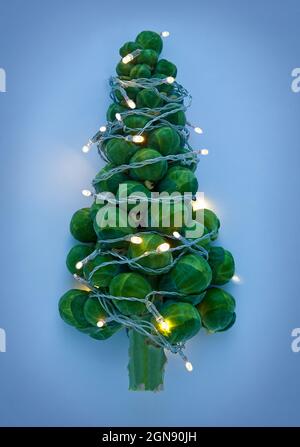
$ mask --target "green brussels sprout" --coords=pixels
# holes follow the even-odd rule
[[[184,294],[185,295],[194,295],[203,292],[210,284],[212,277],[211,269],[207,261],[199,255],[193,254],[188,254],[182,256],[168,274],[163,275],[160,284],[160,289],[164,291],[172,291]]]
[[[68,270],[73,274],[77,273],[76,274],[80,276],[82,276],[83,270],[82,272],[82,268],[78,269],[76,268],[76,264],[84,259],[91,254],[94,250],[94,246],[91,246],[79,244],[72,247],[67,256],[66,263]]]
[[[172,113],[171,113],[165,117],[166,120],[175,125],[181,126],[184,127],[186,123],[186,117],[184,111],[180,110],[178,110]],[[178,104],[169,104],[169,106],[171,110],[176,109],[178,109]]]
[[[137,107],[141,108],[145,107],[150,108],[155,108],[159,107],[163,104],[163,100],[159,95],[155,89],[151,88],[146,88],[141,90],[138,94],[136,98]]]
[[[156,251],[158,247],[167,241],[157,234],[144,234],[142,233],[138,236],[142,239],[142,243],[135,243],[131,242],[129,247],[128,254],[129,258],[135,258],[141,256],[146,252]],[[141,271],[143,271],[143,267],[154,269],[154,270],[164,268],[172,263],[172,254],[168,251],[160,253],[159,252],[151,254],[137,261],[137,264],[141,266]]]
[[[140,130],[138,129],[143,129],[150,119],[144,116],[135,114],[131,114],[133,115],[129,115],[124,118],[124,122],[125,126],[131,129],[135,129]]]
[[[135,101],[138,93],[139,93],[140,89],[140,88],[132,86],[129,86],[125,88],[125,92],[126,91],[128,97],[134,101]],[[127,103],[122,94],[120,91],[121,90],[115,90],[115,92],[114,92],[117,99],[123,106],[127,107]]]
[[[143,199],[145,194],[147,196],[145,197],[150,197],[150,191],[141,183],[137,181],[132,180],[128,180],[120,185],[116,195],[116,197],[119,201],[120,197],[121,186],[123,190],[125,185],[127,186],[127,199],[132,194],[138,197],[139,193]],[[127,210],[129,211],[135,207],[139,202],[138,198],[135,200],[137,201],[127,202]]]
[[[226,330],[233,325],[236,317],[235,314],[235,301],[233,297],[226,291],[215,287],[213,287],[208,289],[204,298],[201,302],[197,307],[201,317],[204,328],[205,327],[211,332],[218,332]]]
[[[93,327],[89,332],[89,335],[93,338],[103,340],[108,338],[121,329],[122,325],[119,323],[113,321],[109,322],[104,322],[108,315],[100,303],[97,297],[94,296],[87,299],[84,305],[84,315],[86,319]],[[99,322],[103,322],[103,326],[99,328]]]
[[[67,323],[75,327],[80,330],[86,328],[90,325],[85,318],[83,312],[84,303],[85,303],[89,296],[89,292],[81,290],[76,289],[72,289],[67,292],[60,298],[59,305],[59,312],[62,319]]]
[[[91,282],[93,286],[104,288],[108,286],[111,280],[114,276],[120,272],[120,264],[112,264],[106,265],[102,267],[102,264],[113,261],[115,259],[110,255],[106,255],[98,254],[95,258],[90,260],[84,265],[83,270],[85,279]]]
[[[156,68],[156,72],[164,74],[167,78],[167,76],[171,76],[175,78],[177,74],[177,67],[171,62],[165,59],[162,59],[158,61]]]
[[[212,247],[209,253],[209,257],[208,261],[212,270],[212,284],[217,285],[223,285],[230,281],[234,274],[235,268],[234,258],[230,252],[226,250],[221,247]]]
[[[152,68],[155,66],[158,60],[158,55],[156,51],[152,49],[145,49],[144,51],[143,49],[137,58],[137,63],[140,64],[145,64],[151,67]]]
[[[158,33],[151,31],[141,31],[143,32],[139,33],[135,41],[145,49],[152,49],[158,53],[159,54],[161,53],[163,46],[163,42],[161,37]]]
[[[183,230],[183,234],[188,240],[197,239],[203,236],[203,240],[198,241],[196,245],[202,247],[206,250],[209,250],[211,242],[210,237],[204,237],[209,234],[209,232],[204,225],[199,222],[193,220],[188,224],[190,225],[185,226]],[[191,232],[195,233],[193,235],[189,235],[188,231],[189,232]]]
[[[112,163],[108,163],[105,167],[100,170],[93,181],[93,185],[97,193],[104,192],[110,192],[114,194],[115,194],[118,188],[120,183],[125,182],[128,180],[128,176],[123,172],[116,173],[114,174],[110,177],[102,180],[101,177],[102,175],[107,173],[116,166]]]
[[[174,85],[170,83],[164,82],[159,85],[156,86],[156,87],[158,91],[166,94],[170,94],[172,93],[174,89]],[[164,74],[155,72],[152,76],[152,78],[164,80],[166,80],[166,76]]]
[[[106,114],[107,120],[107,121],[111,122],[115,121],[116,117],[115,118],[116,113],[121,113],[127,110],[127,109],[119,104],[113,103],[109,106],[109,107]]]
[[[127,213],[120,208],[112,208],[108,207],[104,212],[97,214],[94,224],[95,231],[99,239],[106,242],[109,248],[122,248],[127,246],[128,242],[124,240],[124,241],[108,243],[109,239],[114,239],[125,238],[134,232],[135,228],[133,227],[133,223],[127,215]]]
[[[172,154],[177,154],[180,149],[180,138],[178,133],[171,127],[167,126],[163,126],[154,130],[149,134],[148,143],[149,147],[156,149],[163,155],[166,156]]]
[[[142,46],[137,43],[138,42],[134,42],[128,41],[130,42],[127,42],[120,48],[119,53],[122,58],[129,54],[138,49],[142,49]]]
[[[134,144],[128,141],[123,138],[110,138],[105,145],[105,151],[109,160],[116,165],[120,165],[128,163],[130,159],[139,148]]]
[[[160,310],[160,312],[168,326],[168,329],[163,329],[160,324],[156,322],[154,323],[160,333],[164,335],[171,344],[182,343],[195,336],[201,328],[201,319],[195,307],[189,303],[181,302],[167,302]]]
[[[191,158],[184,160],[180,161],[180,160],[177,161],[172,163],[172,167],[176,166],[180,166],[186,168],[187,168],[193,172],[195,172],[197,167],[197,158],[196,153],[193,158]],[[178,151],[178,154],[184,154],[192,152],[187,148],[185,147],[180,147]]]
[[[157,186],[158,192],[168,192],[170,195],[173,191],[182,194],[188,192],[194,194],[197,192],[198,187],[198,183],[197,179],[191,170],[187,168],[179,166],[175,166],[168,169],[166,176],[161,180]]]
[[[130,73],[129,75],[131,79],[150,78],[151,76],[151,67],[150,67],[146,64],[136,64],[138,65],[133,65],[130,71]]]
[[[129,63],[126,64],[121,61],[117,64],[116,69],[116,71],[119,76],[130,76],[130,73],[134,66],[134,64],[129,62]]]
[[[93,226],[93,222],[91,218],[89,208],[82,208],[74,213],[71,219],[70,226],[70,231],[73,237],[77,240],[81,242],[95,242],[97,238]]]
[[[105,203],[97,203],[97,200],[95,200],[90,208],[90,215],[92,220],[94,220],[95,219],[97,214],[100,208],[101,209],[104,205],[105,207]]]
[[[212,231],[216,234],[211,236],[211,240],[216,240],[218,236],[218,231],[220,227],[220,222],[218,218],[214,212],[208,209],[204,209],[204,224],[210,233]]]
[[[129,273],[121,273],[114,277],[110,284],[109,288],[109,292],[111,296],[118,297],[133,297],[139,299],[144,299],[152,290],[150,283],[140,274],[131,272]],[[141,314],[146,311],[146,307],[143,302],[124,300],[118,300],[113,300],[115,305],[120,312],[126,315],[132,315]]]
[[[135,179],[142,180],[146,180],[156,182],[163,178],[167,171],[168,167],[166,160],[161,160],[144,166],[130,169],[130,176]],[[143,148],[138,151],[130,160],[130,164],[131,164],[161,157],[161,154],[157,151],[153,149],[147,148]]]

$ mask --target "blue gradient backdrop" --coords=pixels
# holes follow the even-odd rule
[[[291,70],[300,66],[300,1],[257,0],[153,1],[143,3],[139,1],[59,0],[36,1],[0,0],[0,65],[7,71],[7,94],[0,94],[1,188],[1,283],[0,326],[7,332],[7,353],[0,353],[0,425],[162,426],[267,425],[300,425],[300,355],[291,351],[291,329],[300,326],[299,261],[299,185],[300,95],[291,91]],[[166,40],[163,55],[176,63],[179,69],[178,80],[194,94],[189,119],[205,129],[205,135],[193,137],[193,144],[210,148],[210,156],[203,159],[198,169],[200,189],[205,193],[222,220],[221,243],[232,250],[236,258],[238,272],[244,280],[242,285],[228,287],[237,298],[237,322],[230,332],[209,337],[203,332],[188,344],[187,352],[194,365],[194,373],[188,374],[179,359],[171,356],[167,367],[164,392],[157,394],[127,392],[127,339],[123,332],[106,342],[97,342],[65,325],[58,317],[57,300],[73,283],[65,267],[65,255],[73,242],[67,230],[72,212],[88,203],[80,194],[102,165],[95,153],[84,156],[79,149],[104,120],[109,94],[107,79],[114,71],[120,45],[144,29],[169,30],[172,36]]]

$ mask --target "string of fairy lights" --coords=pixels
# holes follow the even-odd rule
[[[128,235],[114,239],[101,240],[101,247],[97,248],[88,256],[76,263],[76,269],[80,270],[90,261],[94,259],[99,255],[110,255],[112,260],[96,265],[86,279],[74,273],[74,278],[89,289],[94,297],[98,299],[106,313],[107,317],[98,321],[97,326],[100,328],[112,321],[119,323],[129,329],[133,329],[139,333],[146,336],[155,344],[180,356],[184,360],[187,371],[193,371],[193,366],[184,353],[184,343],[171,344],[168,340],[167,336],[172,327],[169,321],[164,319],[154,303],[157,297],[176,296],[185,296],[179,292],[153,291],[143,299],[134,297],[114,296],[108,294],[93,284],[93,275],[100,269],[109,265],[126,265],[133,270],[141,271],[147,274],[160,274],[167,273],[186,252],[193,252],[208,259],[208,252],[200,243],[214,236],[214,232],[203,234],[197,238],[189,239],[185,237],[176,230],[169,234],[151,229],[150,231],[141,231],[129,236]],[[126,80],[111,76],[109,82],[111,89],[110,97],[117,104],[117,94],[122,96],[129,109],[115,113],[115,119],[100,126],[98,131],[82,148],[83,153],[88,153],[93,145],[97,146],[99,154],[104,161],[109,162],[105,149],[105,143],[111,138],[119,138],[138,144],[144,143],[148,132],[166,125],[173,128],[179,135],[184,143],[185,153],[158,157],[140,162],[120,165],[98,175],[93,181],[93,186],[100,182],[129,169],[137,168],[164,160],[173,162],[178,161],[187,165],[199,162],[199,155],[208,155],[208,149],[193,150],[188,141],[191,128],[198,135],[204,133],[201,127],[188,123],[183,126],[173,124],[167,119],[170,115],[179,112],[185,112],[191,104],[192,98],[188,91],[171,76],[164,78],[145,78]],[[143,244],[143,235],[156,233],[163,237],[165,242],[159,245],[155,250],[147,251],[135,258],[129,258],[122,251],[108,246],[117,242],[127,242],[133,244]],[[127,87],[146,88],[151,88],[159,98],[164,99],[164,106],[153,108],[138,108],[135,102],[128,96],[126,91]],[[127,316],[119,313],[113,303],[115,300],[136,301],[144,304],[148,312],[153,318],[153,322],[137,316]],[[146,257],[156,255],[164,252],[179,253],[167,266],[155,269],[141,265],[140,260]],[[102,200],[119,206],[129,198],[111,198],[109,193],[94,193],[88,189],[83,189],[82,194],[86,197],[91,197],[95,200]],[[131,116],[140,116],[146,118],[146,122],[143,127],[131,128],[126,125],[126,118]],[[124,64],[130,63],[140,54],[141,50],[137,49],[122,58]],[[130,197],[139,201],[153,202],[158,201],[162,202],[164,198],[134,196]],[[158,89],[165,84],[172,85],[173,89],[172,97],[167,96]],[[159,34],[163,37],[168,37],[170,32],[164,31]],[[172,241],[176,241],[179,245],[171,246]],[[196,197],[189,197],[191,204]],[[239,277],[235,275],[236,282],[240,281]]]

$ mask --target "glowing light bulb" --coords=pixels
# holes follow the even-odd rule
[[[202,149],[201,151],[201,155],[208,155],[209,153],[208,149]]]
[[[166,78],[166,82],[170,84],[174,83],[175,82],[175,78],[171,76],[169,76]]]
[[[159,323],[159,327],[162,332],[169,332],[170,330],[170,325],[167,320],[162,319]]]
[[[207,208],[205,200],[203,197],[200,197],[196,200],[191,202],[193,210],[194,211],[196,211],[200,209],[204,209]]]
[[[84,153],[88,153],[90,150],[90,145],[88,144],[84,145],[82,148],[82,152]]]
[[[87,189],[83,190],[82,191],[83,196],[88,197],[89,197],[93,194],[92,193],[90,190],[85,190]]]
[[[135,143],[142,143],[144,141],[144,137],[141,135],[135,135],[132,137],[132,141]]]
[[[122,121],[122,117],[120,113],[116,113],[115,116],[118,121]]]
[[[75,266],[77,270],[79,270],[83,267],[83,263],[80,261],[78,262],[77,262]]]
[[[162,253],[168,251],[170,249],[170,245],[167,243],[163,243],[159,245],[156,250],[157,252]]]
[[[106,126],[102,126],[99,128],[100,132],[105,132],[107,130]]]
[[[195,126],[197,127],[194,127],[194,131],[198,134],[202,134],[203,132],[203,130],[199,127]]]
[[[163,31],[159,34],[161,34],[161,36],[165,38],[170,36],[170,32],[168,31]]]
[[[130,240],[132,242],[130,243],[136,244],[140,244],[144,241],[143,240],[141,237],[137,236],[132,236]]]
[[[102,319],[100,319],[97,323],[97,327],[100,328],[101,328],[105,325],[105,321]]]
[[[174,231],[173,234],[174,237],[178,239],[181,237],[180,233],[176,231]]]
[[[133,60],[134,58],[133,54],[129,53],[129,54],[122,58],[122,62],[125,64],[127,64]]]
[[[193,371],[193,366],[191,362],[187,361],[186,360],[185,366],[188,372],[189,370],[189,372]]]
[[[132,109],[135,109],[136,108],[136,104],[135,103],[132,99],[128,99],[127,102],[128,107]]]
[[[231,279],[233,282],[237,283],[241,283],[241,278],[236,274],[235,273]]]

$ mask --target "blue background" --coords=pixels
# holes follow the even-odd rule
[[[7,71],[7,93],[0,94],[1,158],[1,283],[0,324],[7,332],[7,353],[0,353],[0,425],[82,425],[87,426],[188,425],[300,425],[300,355],[291,351],[291,329],[300,326],[299,267],[299,185],[300,94],[291,92],[291,69],[299,67],[300,7],[299,1],[251,0],[160,1],[142,2],[138,1],[60,0],[0,0],[0,65]],[[65,257],[73,242],[67,230],[72,212],[88,203],[81,193],[102,165],[95,152],[83,156],[80,148],[104,120],[109,91],[107,82],[118,60],[118,49],[124,41],[133,39],[142,29],[169,30],[172,36],[165,40],[163,55],[177,64],[179,71],[177,79],[191,91],[194,100],[188,118],[205,129],[204,136],[193,136],[192,143],[197,147],[209,147],[210,153],[198,167],[199,189],[204,192],[222,221],[221,242],[234,253],[243,284],[228,287],[237,299],[237,322],[230,332],[212,336],[201,333],[188,343],[187,352],[194,365],[194,373],[188,374],[179,358],[171,356],[167,367],[164,392],[155,394],[127,392],[127,340],[123,331],[106,342],[97,342],[65,325],[58,317],[57,300],[73,283],[65,267]]]

